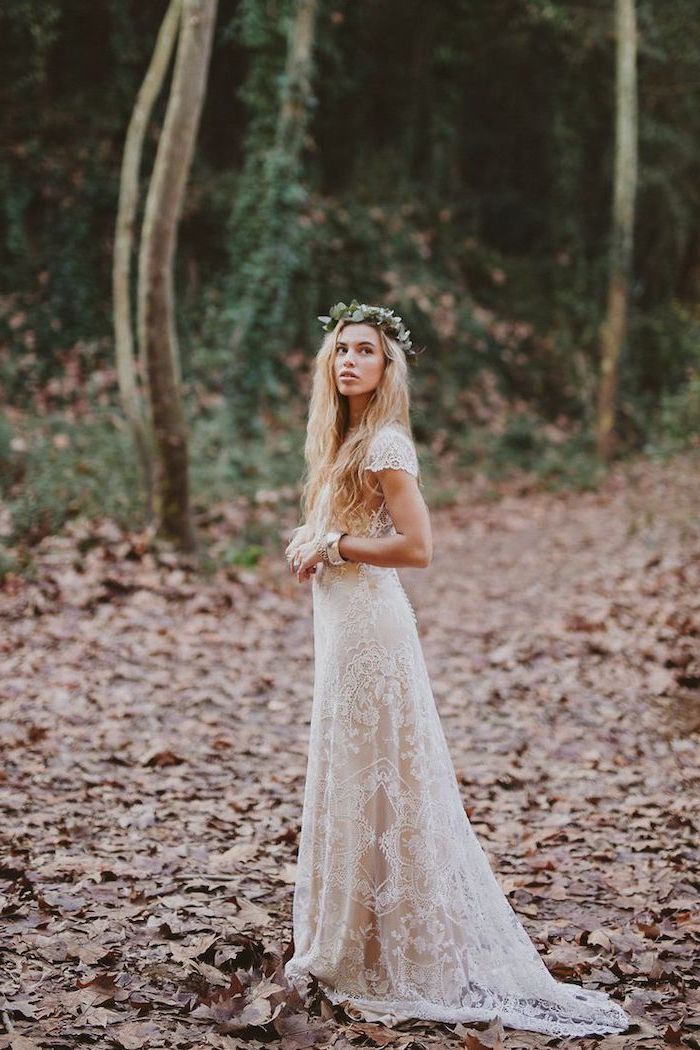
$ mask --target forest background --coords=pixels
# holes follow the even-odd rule
[[[444,0],[440,2],[319,0],[313,4],[307,83],[288,141],[279,143],[292,24],[302,5],[288,0],[221,0],[217,9],[204,103],[179,231],[175,273],[176,315],[195,519],[204,528],[222,504],[239,509],[215,556],[234,563],[254,563],[269,542],[279,547],[279,511],[286,506],[292,525],[298,500],[310,367],[322,333],[316,317],[342,298],[393,305],[426,351],[412,377],[414,430],[428,476],[446,472],[439,498],[449,499],[449,479],[478,472],[490,479],[517,469],[544,486],[595,486],[603,468],[593,444],[602,328],[609,275],[615,138],[615,9],[607,0]],[[0,573],[27,569],[32,547],[72,518],[106,516],[132,529],[146,522],[146,510],[132,440],[119,400],[112,322],[111,269],[122,157],[127,126],[168,5],[120,0],[14,0],[2,10],[0,391]],[[700,427],[700,53],[695,45],[695,0],[637,4],[639,159],[627,335],[620,358],[616,455],[665,456],[698,440]],[[142,191],[153,165],[168,95],[167,79],[143,141]]]
[[[352,299],[394,307],[425,351],[411,370],[412,422],[435,542],[430,570],[402,570],[467,813],[509,898],[555,977],[612,992],[634,1023],[605,1047],[700,1046],[697,889],[700,698],[700,59],[697,0],[10,0],[0,5],[0,721],[3,728],[2,821],[8,847],[0,869],[0,1048],[55,1050],[76,1046],[262,1048],[377,1046],[541,1049],[541,1034],[416,1022],[400,1031],[335,1016],[318,988],[307,1005],[285,985],[314,681],[312,598],[282,556],[299,508],[311,367],[331,304]],[[613,442],[601,448],[601,405],[610,410]],[[599,1050],[597,1034],[575,1050]]]

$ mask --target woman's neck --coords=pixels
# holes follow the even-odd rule
[[[354,429],[361,423],[371,399],[371,392],[364,394],[360,394],[349,397],[347,403],[347,411],[349,428]]]

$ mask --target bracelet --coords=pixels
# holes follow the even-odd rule
[[[318,542],[317,547],[318,552],[321,556],[322,560],[325,564],[329,564],[329,557],[328,550],[325,538]]]
[[[347,559],[343,557],[339,549],[339,543],[342,538],[348,534],[344,532],[342,533],[328,533],[326,538],[329,564],[337,566],[347,563]]]

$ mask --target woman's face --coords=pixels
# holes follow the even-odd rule
[[[377,387],[383,375],[386,365],[386,359],[381,344],[379,332],[375,325],[364,323],[352,323],[344,325],[338,337],[333,365],[335,379],[339,392],[349,397],[368,395]]]

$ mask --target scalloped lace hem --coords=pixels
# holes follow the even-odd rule
[[[447,1006],[419,998],[408,998],[397,1000],[354,997],[336,990],[317,977],[319,986],[332,1003],[343,1006],[350,1015],[358,1019],[392,1026],[411,1020],[428,1020],[445,1023],[476,1022],[490,1022],[499,1018],[505,1027],[553,1036],[570,1037],[624,1032],[632,1022],[624,1010],[604,992],[558,981],[557,987],[571,992],[583,1006],[587,1005],[599,1014],[596,1019],[574,1016],[575,1006],[572,1002],[569,1017],[566,1008],[561,1002],[538,1000],[531,1010],[523,1008],[523,999],[485,993],[490,1005],[470,1006]],[[285,976],[305,999],[310,971],[289,960],[285,967]],[[548,1007],[553,1014],[549,1017],[542,1014]]]

